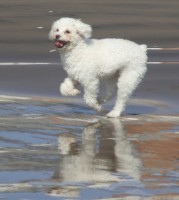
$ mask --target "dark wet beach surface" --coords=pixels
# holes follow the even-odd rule
[[[149,62],[165,62],[161,64],[153,63],[148,65],[148,72],[144,80],[132,97],[123,116],[119,119],[108,119],[92,110],[85,104],[81,97],[73,98],[63,98],[59,95],[58,87],[65,77],[57,52],[49,53],[54,47],[47,39],[48,32],[53,21],[63,16],[68,16],[80,18],[94,27],[94,36],[98,38],[111,37],[120,37],[130,39],[140,43],[145,43],[150,47],[179,47],[179,2],[175,0],[171,1],[145,1],[139,0],[135,1],[85,1],[79,0],[75,1],[57,0],[47,1],[43,0],[33,1],[8,0],[0,2],[0,23],[1,27],[0,38],[0,131],[0,199],[16,200],[65,199],[82,199],[86,200],[99,199],[143,200],[174,200],[179,199],[179,114],[178,102],[179,96],[179,73],[178,56],[179,50],[149,50]],[[113,101],[105,105],[105,112],[111,109]],[[168,61],[177,63],[165,63]]]

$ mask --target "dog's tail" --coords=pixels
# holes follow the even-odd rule
[[[141,48],[146,54],[147,50],[147,45],[143,44],[139,46],[141,47]]]

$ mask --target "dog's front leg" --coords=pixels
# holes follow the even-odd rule
[[[87,104],[94,109],[98,111],[101,111],[102,109],[102,107],[99,103],[97,99],[98,98],[99,88],[99,81],[97,80],[91,80],[87,82],[84,86],[84,98]]]
[[[66,78],[62,84],[60,86],[60,91],[62,95],[67,96],[74,96],[80,93],[80,92],[79,90],[75,88],[76,81],[74,81],[74,80],[70,78]]]

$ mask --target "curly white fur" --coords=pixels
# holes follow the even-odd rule
[[[70,96],[79,95],[80,91],[74,87],[78,82],[84,87],[84,99],[89,106],[98,111],[102,110],[101,103],[109,100],[113,93],[117,83],[117,97],[114,108],[106,115],[109,117],[119,117],[124,109],[125,109],[126,103],[130,96],[141,80],[147,70],[146,66],[147,60],[147,54],[146,56],[147,49],[146,45],[139,45],[130,41],[122,39],[90,39],[92,31],[91,26],[80,21],[81,20],[70,18],[61,18],[53,23],[49,36],[51,40],[55,41],[55,45],[58,47],[63,65],[68,75],[64,82],[60,85],[60,91],[63,95]],[[100,92],[100,80],[105,80],[105,95],[100,101],[98,97]]]

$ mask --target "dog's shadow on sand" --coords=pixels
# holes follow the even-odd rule
[[[129,180],[134,180],[140,183],[140,173],[142,165],[140,160],[137,155],[135,149],[130,141],[126,136],[126,134],[122,124],[119,119],[105,119],[98,122],[87,125],[84,129],[82,133],[81,140],[76,136],[72,133],[64,133],[59,135],[58,140],[58,146],[60,158],[59,162],[54,173],[53,179],[61,183],[65,183],[63,187],[50,188],[48,192],[50,194],[60,195],[69,197],[70,196],[77,197],[79,194],[81,189],[80,185],[85,183],[87,187],[97,188],[104,187],[115,186],[116,184],[120,184],[124,181]]]

